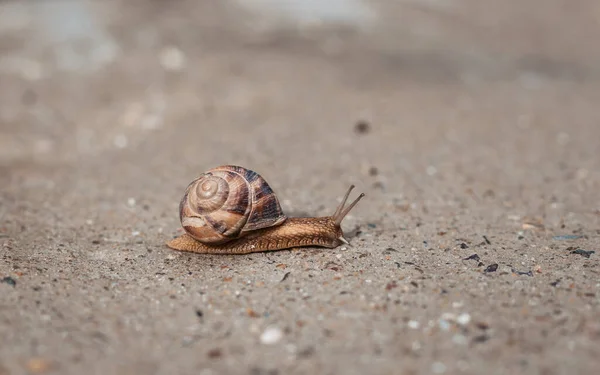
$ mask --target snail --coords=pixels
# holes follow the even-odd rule
[[[343,219],[365,194],[363,192],[345,208],[345,204],[354,185],[350,186],[341,203],[330,217],[287,217],[282,211],[278,198],[263,177],[251,170],[239,166],[225,165],[207,171],[191,182],[187,187],[179,206],[179,217],[185,233],[168,242],[167,246],[175,250],[209,254],[244,254],[309,246],[334,248],[342,244],[348,244],[340,225]]]

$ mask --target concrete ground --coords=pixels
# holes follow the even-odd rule
[[[104,1],[0,2],[0,374],[565,374],[593,374],[600,366],[600,48],[600,6],[593,0],[482,1],[478,0],[285,2],[263,1],[146,1]],[[255,169],[268,180],[289,216],[330,215],[350,183],[367,195],[342,224],[352,245],[331,249],[306,248],[239,256],[213,256],[171,251],[163,243],[181,233],[177,208],[186,185],[199,173],[227,162]]]

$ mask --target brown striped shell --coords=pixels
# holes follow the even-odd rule
[[[263,178],[255,172],[239,166],[226,165],[212,169],[204,173],[189,184],[180,203],[180,220],[185,231],[193,238],[204,243],[223,243],[242,236],[251,231],[282,224],[287,218],[283,213],[278,200],[271,188]]]

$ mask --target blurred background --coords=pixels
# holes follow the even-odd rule
[[[388,92],[400,93],[412,90],[446,90],[450,87],[496,87],[499,99],[507,84],[519,89],[512,94],[535,95],[546,88],[596,84],[600,67],[600,49],[596,48],[600,29],[600,3],[593,0],[513,0],[503,1],[457,0],[262,0],[192,1],[178,0],[94,1],[72,0],[16,1],[0,1],[0,164],[28,161],[72,161],[151,143],[153,149],[169,147],[185,138],[208,139],[224,146],[229,142],[211,134],[213,127],[228,127],[233,142],[244,142],[243,132],[260,132],[262,127],[273,124],[273,134],[263,134],[265,145],[280,141],[302,129],[373,119],[387,114],[375,113]],[[409,104],[399,102],[396,112],[382,126],[423,127],[401,111]],[[476,103],[468,95],[456,94],[456,113],[485,103]],[[435,103],[411,102],[420,111],[435,111]],[[327,121],[320,115],[318,105],[330,106]],[[291,131],[286,116],[294,117],[295,126]],[[529,121],[526,112],[520,123]],[[329,95],[346,96],[339,100]],[[360,94],[375,91],[377,95]],[[277,133],[283,127],[290,131]]]

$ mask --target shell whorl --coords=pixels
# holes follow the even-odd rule
[[[182,226],[187,233],[198,241],[206,243],[222,243],[239,237],[250,231],[278,225],[284,222],[287,218],[283,213],[276,195],[264,179],[255,172],[242,167],[228,165],[212,169],[202,174],[188,185],[180,204],[180,218]]]

